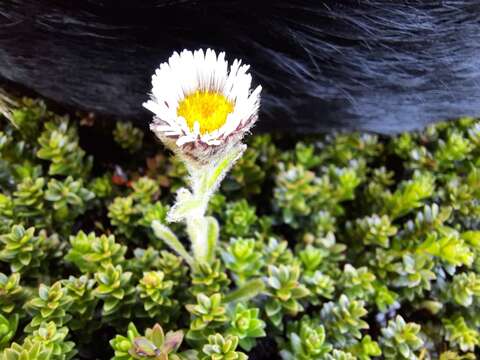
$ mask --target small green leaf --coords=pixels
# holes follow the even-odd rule
[[[155,236],[162,240],[176,252],[191,266],[193,266],[194,261],[187,251],[181,243],[173,232],[166,226],[162,224],[158,221],[154,220],[151,225],[154,232]]]

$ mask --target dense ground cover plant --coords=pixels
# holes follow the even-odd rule
[[[246,359],[278,358],[289,359],[474,359],[478,353],[480,322],[480,122],[470,118],[431,127],[420,133],[404,134],[388,139],[366,134],[343,134],[296,138],[266,135],[251,137],[249,147],[211,200],[207,215],[218,219],[220,240],[211,261],[191,266],[157,237],[152,221],[164,224],[176,190],[186,184],[184,164],[167,154],[151,136],[130,124],[110,128],[104,124],[59,115],[49,111],[41,101],[3,100],[0,139],[0,357],[6,359]],[[188,236],[182,223],[168,226],[188,250]],[[95,151],[95,135],[101,132],[103,154]]]

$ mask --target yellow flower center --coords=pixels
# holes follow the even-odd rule
[[[218,129],[225,124],[227,117],[233,110],[234,104],[227,99],[224,95],[217,93],[205,91],[196,91],[196,92],[185,97],[179,104],[177,110],[177,114],[185,119],[191,131],[192,129],[193,131],[195,122],[199,123],[201,134],[209,133]]]

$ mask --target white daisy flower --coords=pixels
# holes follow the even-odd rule
[[[205,51],[201,49],[193,52],[184,49],[179,55],[176,51],[166,63],[162,63],[152,78],[152,88],[151,99],[142,105],[156,115],[149,127],[165,145],[183,158],[191,159],[201,164],[206,164],[217,158],[239,143],[246,132],[248,132],[257,120],[260,100],[261,85],[251,91],[251,75],[247,72],[250,67],[235,59],[229,68],[224,51],[217,55],[211,48]]]

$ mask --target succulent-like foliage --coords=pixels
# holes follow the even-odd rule
[[[40,100],[36,100],[27,98],[24,98],[19,101],[8,99],[7,101],[11,103],[15,107],[8,109],[11,115],[7,117],[8,119],[25,138],[34,139],[38,132],[40,123],[39,120],[43,118],[47,115],[47,108],[44,102]]]
[[[426,254],[417,252],[413,253],[407,251],[403,254],[396,252],[377,249],[376,256],[371,262],[376,261],[379,268],[378,272],[384,277],[387,273],[391,280],[391,286],[402,290],[405,297],[411,299],[419,295],[423,294],[426,290],[430,290],[432,281],[437,277],[433,271],[434,263],[432,258]]]
[[[134,323],[130,322],[128,326],[127,335],[125,336],[121,335],[117,335],[114,339],[110,340],[110,344],[113,349],[115,353],[114,360],[129,360],[135,358],[129,354],[130,350],[134,348],[134,340],[140,336],[140,335]]]
[[[81,179],[75,181],[72,177],[68,177],[63,181],[59,181],[55,179],[51,179],[48,184],[45,193],[45,200],[51,202],[54,210],[53,215],[55,221],[64,222],[74,219],[86,210],[86,203],[95,197],[93,193],[83,186],[83,182]]]
[[[264,248],[263,247],[263,252],[266,259],[266,263],[270,265],[280,264],[284,265],[288,265],[292,263],[293,259],[293,254],[286,241],[280,241],[274,237],[269,237],[268,242]]]
[[[452,351],[445,351],[440,354],[439,360],[475,360],[476,358],[475,354],[472,353],[460,354],[458,352]]]
[[[282,211],[283,221],[295,227],[299,226],[298,217],[305,217],[312,213],[312,203],[318,194],[319,190],[316,186],[316,179],[314,173],[299,165],[295,166],[291,165],[287,167],[282,163],[280,166],[280,172],[276,179],[275,198],[275,203]]]
[[[0,312],[5,314],[9,314],[16,310],[22,302],[24,295],[24,290],[20,284],[20,273],[12,273],[9,277],[2,273],[0,273]]]
[[[122,316],[127,317],[130,315],[130,306],[134,300],[133,298],[135,290],[131,283],[132,272],[124,272],[120,265],[114,266],[110,264],[105,267],[105,268],[95,273],[95,279],[97,282],[97,286],[94,291],[95,296],[104,301],[103,302],[102,314],[105,316],[111,315],[118,311]]]
[[[39,328],[32,333],[25,341],[29,340],[33,343],[40,343],[44,347],[49,350],[51,359],[68,360],[72,358],[76,353],[75,348],[74,350],[75,344],[71,341],[65,341],[69,332],[67,327],[58,328],[58,327],[54,321],[47,323],[42,323]]]
[[[85,151],[80,148],[78,136],[76,128],[66,119],[61,119],[64,121],[50,121],[44,124],[44,128],[38,140],[40,147],[36,154],[40,159],[48,160],[50,162],[49,171],[49,175],[83,175],[90,170],[92,158],[85,157]]]
[[[0,261],[7,262],[9,265],[12,272],[18,272],[23,270],[26,268],[31,269],[40,266],[41,261],[45,256],[42,248],[42,244],[45,240],[45,234],[41,233],[35,236],[35,228],[31,227],[27,229],[20,225],[14,225],[9,232],[0,236]]]
[[[336,349],[334,349],[331,354],[327,354],[326,359],[329,360],[356,360],[356,357],[353,355],[351,353]]]
[[[302,239],[305,245],[302,250],[302,245],[297,247],[298,254],[302,261],[302,265],[306,268],[305,274],[310,274],[313,270],[317,271],[318,270],[332,275],[338,275],[340,269],[339,268],[345,259],[345,252],[346,248],[345,244],[339,243],[334,234],[330,232],[325,236],[316,236],[312,233],[305,233]],[[299,247],[302,251],[298,251]]]
[[[125,260],[124,255],[127,250],[126,246],[121,245],[115,242],[115,237],[112,235],[108,236],[104,235],[98,237],[92,232],[87,235],[82,230],[78,234],[70,237],[71,248],[65,258],[68,261],[73,263],[84,273],[94,273],[106,267],[111,264],[115,266],[118,265],[122,265]]]
[[[238,337],[239,341],[239,346],[243,349],[247,351],[251,350],[254,346],[257,338],[267,336],[264,329],[266,325],[259,317],[259,308],[248,308],[242,303],[237,303],[237,304],[230,315],[230,328],[227,330],[228,334]]]
[[[113,133],[113,137],[116,142],[122,149],[126,150],[131,153],[137,152],[142,146],[144,134],[140,129],[133,126],[131,122],[125,122],[117,121]]]
[[[182,259],[178,256],[166,251],[162,251],[160,254],[160,258],[158,258],[158,268],[165,274],[165,278],[172,281],[179,286],[184,285],[183,281],[185,277],[188,270],[184,265]]]
[[[238,343],[238,338],[234,336],[228,335],[224,338],[221,334],[217,334],[208,336],[208,343],[202,347],[202,351],[203,353],[201,359],[204,360],[245,360],[249,358],[243,353],[236,350]]]
[[[146,329],[144,336],[140,336],[139,332],[133,323],[130,323],[128,327],[127,336],[118,335],[109,342],[116,353],[112,360],[131,360],[135,359],[144,360],[150,359],[167,360],[193,360],[197,358],[197,352],[193,350],[182,352],[177,351],[181,345],[183,340],[183,332],[180,330],[174,332],[170,331],[165,334],[163,328],[157,323],[151,328]]]
[[[62,281],[66,296],[71,299],[71,303],[68,312],[72,317],[68,325],[70,329],[75,330],[88,328],[93,330],[94,326],[93,321],[95,309],[98,302],[93,292],[95,284],[95,280],[83,275],[77,278],[72,276]]]
[[[134,229],[134,224],[136,213],[132,197],[116,197],[112,203],[109,207],[108,211],[108,215],[112,224],[112,225],[116,227],[118,232],[127,236],[132,236]]]
[[[247,280],[260,274],[260,269],[264,266],[264,261],[262,255],[257,247],[256,241],[253,239],[233,238],[228,246],[222,253],[223,260],[226,266],[232,273],[237,284],[241,285]]]
[[[383,354],[386,359],[406,359],[413,360],[418,358],[416,352],[423,344],[423,340],[419,337],[420,325],[413,323],[406,323],[402,317],[398,315],[394,320],[390,320],[387,327],[381,330],[382,334],[380,341],[383,350]]]
[[[365,335],[360,342],[358,342],[348,349],[350,353],[352,353],[357,359],[362,360],[369,360],[377,357],[381,355],[382,353],[381,349],[378,343],[372,339],[370,335]]]
[[[373,283],[375,290],[374,300],[376,305],[380,311],[384,312],[388,309],[394,307],[397,302],[399,295],[395,292],[391,290],[379,281]]]
[[[302,264],[304,271],[303,270],[304,275],[311,275],[321,268],[322,263],[328,258],[330,254],[328,250],[322,247],[314,246],[311,244],[309,244],[304,247],[298,252],[298,257]]]
[[[373,283],[375,279],[375,275],[373,273],[369,272],[367,268],[363,267],[356,269],[349,264],[345,264],[342,275],[339,280],[340,282],[340,286],[343,290],[343,293],[351,299],[360,299],[367,300],[374,292]]]
[[[283,349],[280,353],[283,360],[296,360],[323,359],[332,350],[332,346],[326,340],[325,328],[321,325],[316,323],[306,316],[305,316],[300,320],[287,327],[287,340],[285,344],[282,345]]]
[[[19,314],[14,314],[8,317],[0,314],[0,349],[4,348],[4,347],[10,343],[10,341],[15,335],[17,331],[19,319]]]
[[[145,228],[150,229],[152,221],[156,220],[163,223],[166,217],[167,209],[161,202],[157,201],[160,192],[159,185],[153,180],[147,177],[141,177],[130,184],[133,191],[126,196],[119,196],[115,197],[108,207],[108,216],[112,225],[115,227],[116,234],[121,235],[130,239],[134,234],[138,233],[140,228]]]
[[[287,266],[283,265],[276,267],[272,265],[268,269],[269,276],[267,280],[268,291],[271,298],[266,305],[266,312],[273,324],[280,327],[282,315],[284,313],[294,316],[303,310],[303,307],[299,300],[305,297],[309,294],[309,290],[299,282],[300,268],[298,265]]]
[[[480,344],[480,336],[479,332],[476,328],[468,326],[465,320],[462,316],[458,315],[450,319],[445,319],[444,324],[446,332],[446,340],[453,346],[458,346],[461,351],[465,352],[470,351],[474,351],[475,347]]]
[[[340,347],[344,347],[353,343],[361,337],[361,331],[369,328],[368,323],[362,319],[367,313],[363,301],[350,300],[346,295],[341,295],[338,302],[329,302],[324,305],[321,311],[321,317],[327,329],[328,336],[334,341],[334,345]]]
[[[192,314],[193,318],[190,324],[190,330],[187,334],[188,338],[196,339],[199,337],[206,337],[202,334],[207,334],[212,333],[213,329],[222,325],[228,321],[228,317],[226,312],[226,308],[222,302],[222,296],[218,293],[208,296],[201,293],[197,295],[195,304],[187,304],[186,309]]]
[[[44,201],[45,178],[39,177],[33,179],[30,177],[24,177],[17,185],[16,191],[12,194],[14,195],[13,204],[12,215],[22,220],[28,220],[29,218],[42,215],[45,206]]]
[[[177,301],[171,297],[173,297],[173,281],[169,280],[165,280],[165,274],[161,271],[152,271],[144,273],[137,286],[137,290],[140,298],[142,299],[145,310],[151,318],[161,319],[163,323],[167,323],[172,315],[173,315],[177,307]]]
[[[25,309],[31,314],[32,319],[27,329],[31,331],[39,328],[43,323],[52,322],[57,326],[63,326],[72,318],[67,312],[71,306],[72,300],[63,286],[60,281],[56,281],[53,285],[49,286],[42,284],[39,286],[38,295],[34,297],[25,304]]]
[[[211,294],[219,292],[224,291],[230,282],[230,281],[220,261],[216,261],[212,264],[204,263],[198,263],[193,270],[192,277],[192,285],[193,285],[190,289],[191,293],[196,296],[196,295],[201,293],[206,294]]]
[[[168,208],[161,203],[158,201],[152,204],[148,202],[145,204],[141,204],[137,205],[137,211],[139,211],[142,217],[137,221],[137,225],[141,227],[149,229],[153,221],[159,221],[164,222],[168,212]]]
[[[153,199],[156,199],[156,196],[159,191],[159,186],[154,180],[147,177],[141,177],[132,183],[132,187],[133,191],[131,195],[133,199],[137,201],[138,203],[147,204]]]
[[[387,195],[385,199],[386,203],[386,210],[393,219],[404,215],[416,208],[422,206],[422,200],[433,195],[435,187],[433,176],[429,173],[423,173],[417,172],[413,179],[409,181],[403,182],[399,188],[395,193]]]
[[[228,203],[226,207],[225,214],[226,221],[223,230],[227,237],[235,236],[236,237],[244,237],[252,234],[252,227],[257,220],[256,212],[254,207],[249,206],[246,200],[241,200],[233,203]]]
[[[361,241],[366,245],[372,244],[384,247],[388,247],[390,242],[389,238],[397,234],[397,228],[391,224],[390,218],[385,214],[381,217],[376,214],[361,219],[357,219],[354,226],[352,226],[352,236]]]
[[[13,213],[14,215],[13,201],[11,197],[4,194],[0,194],[0,232],[3,233],[7,232],[13,224]]]
[[[109,197],[112,193],[113,191],[112,182],[108,173],[102,176],[94,178],[90,183],[89,185],[89,189],[94,193],[96,198],[101,199]]]
[[[436,257],[447,265],[458,267],[463,265],[470,266],[473,261],[473,251],[465,243],[458,233],[453,231],[449,231],[442,234],[434,233],[427,235],[426,240],[419,246],[417,251],[421,251]]]
[[[449,299],[453,299],[456,303],[462,306],[467,307],[471,306],[473,302],[474,298],[480,297],[480,276],[476,273],[470,272],[468,273],[463,273],[455,275],[450,285]]]
[[[333,279],[329,276],[322,273],[322,272],[318,270],[312,274],[304,275],[303,282],[308,290],[310,291],[309,300],[313,305],[317,305],[321,303],[322,299],[332,299],[335,289],[335,283]]]
[[[39,341],[35,342],[27,338],[22,344],[14,343],[8,348],[3,351],[1,355],[6,359],[19,360],[45,360],[58,359],[53,356],[53,349],[46,346],[43,342]],[[59,360],[64,358],[58,358]]]
[[[272,161],[276,156],[276,149],[269,135],[260,135],[249,139],[252,147],[248,147],[242,156],[235,165],[224,183],[222,188],[226,191],[238,191],[247,196],[261,193],[263,183],[266,178],[268,172],[273,166],[274,162]]]
[[[0,90],[0,360],[104,359],[110,357],[119,360],[146,359],[179,360],[256,358],[258,354],[285,359],[410,359],[473,360],[480,351],[480,130],[480,120],[467,118],[389,137],[361,134],[311,135],[297,138],[286,134],[261,135],[249,138],[249,147],[226,176],[221,187],[205,209],[205,223],[168,224],[175,250],[152,229],[152,222],[164,227],[178,188],[191,185],[190,170],[129,123],[109,123],[53,113],[40,101],[9,98]],[[96,131],[100,123],[106,143],[118,142],[120,155],[98,154]],[[192,248],[185,239],[208,222],[209,245]],[[105,338],[111,339],[112,350],[105,345]]]

